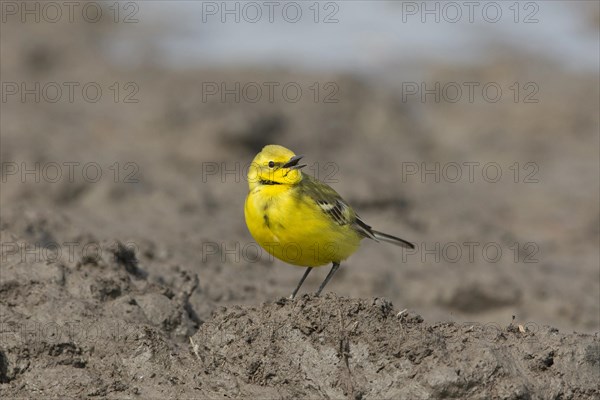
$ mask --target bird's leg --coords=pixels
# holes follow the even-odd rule
[[[334,274],[338,269],[341,263],[335,262],[334,261],[331,269],[323,282],[315,294],[317,296],[319,296],[321,292]]]
[[[307,267],[306,271],[305,272],[302,277],[297,286],[293,292],[290,297],[290,299],[294,299],[298,291],[309,274],[311,272],[312,268],[313,267]]]

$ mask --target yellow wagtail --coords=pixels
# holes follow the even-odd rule
[[[302,157],[279,145],[267,145],[255,157],[248,171],[249,191],[245,204],[245,218],[249,231],[256,241],[270,254],[290,264],[307,267],[305,272],[290,298],[294,298],[301,286],[313,267],[333,263],[330,271],[316,293],[318,296],[339,267],[342,260],[346,259],[358,249],[361,239],[368,238],[378,241],[383,241],[407,248],[414,248],[413,244],[399,238],[374,230],[361,219],[336,191],[326,184],[300,171],[305,165],[298,164]]]

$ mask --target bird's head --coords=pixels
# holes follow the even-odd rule
[[[248,173],[248,178],[250,190],[259,185],[293,185],[301,181],[302,177],[300,169],[307,165],[298,164],[303,156],[294,154],[291,150],[279,145],[266,145],[255,157],[250,166]]]

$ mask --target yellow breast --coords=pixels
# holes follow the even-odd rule
[[[248,228],[252,236],[268,253],[281,260],[294,265],[310,267],[320,266],[333,262],[340,262],[350,256],[358,247],[362,237],[348,225],[339,225],[325,214],[310,198],[303,198],[295,195],[293,189],[286,185],[261,185],[254,188],[247,196],[245,206],[245,217]]]

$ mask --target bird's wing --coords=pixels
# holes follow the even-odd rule
[[[356,213],[333,188],[308,175],[303,173],[303,179],[297,186],[299,195],[304,198],[309,198],[335,223],[342,225],[348,225],[356,232],[362,236],[373,240],[377,242],[382,241],[391,243],[401,247],[413,249],[414,245],[406,240],[374,230],[359,217]]]
[[[320,209],[336,223],[340,225],[350,225],[356,231],[363,236],[378,241],[373,232],[370,226],[365,223],[334,189],[327,185],[306,174],[303,174],[303,179],[299,187],[303,195],[306,195],[312,199]]]
[[[340,225],[347,225],[353,223],[356,215],[352,209],[334,189],[327,185],[308,175],[303,173],[303,178],[298,187],[300,196],[307,197],[314,201],[318,208],[335,222]]]

